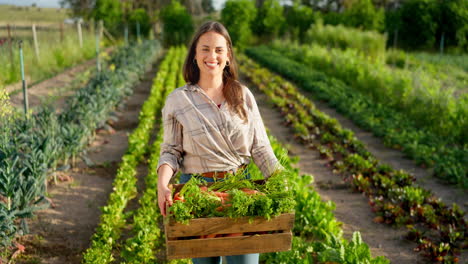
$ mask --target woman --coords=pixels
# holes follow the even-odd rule
[[[172,205],[171,191],[168,187],[169,180],[180,169],[183,173],[180,180],[184,184],[195,174],[200,174],[208,182],[212,182],[216,178],[222,178],[226,173],[235,172],[249,163],[251,158],[261,170],[263,175],[267,178],[277,169],[282,168],[273,152],[268,138],[255,100],[251,92],[238,81],[236,65],[230,37],[224,26],[217,22],[206,22],[199,29],[192,40],[184,66],[184,78],[188,84],[173,91],[167,98],[163,109],[164,141],[161,146],[161,152],[158,167],[158,204],[162,214],[166,215],[165,208],[166,203]],[[258,253],[238,256],[227,256],[228,263],[258,263]],[[204,263],[221,263],[221,257],[192,259],[195,264]]]

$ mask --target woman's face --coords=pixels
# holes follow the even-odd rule
[[[222,76],[223,70],[226,65],[226,63],[229,59],[229,52],[227,46],[227,41],[222,35],[215,32],[207,32],[200,36],[196,48],[196,53],[195,58],[198,66],[200,70],[200,75],[206,75],[214,77],[220,75],[218,76]]]

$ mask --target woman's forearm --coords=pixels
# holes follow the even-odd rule
[[[170,179],[171,179],[174,173],[173,169],[168,164],[164,164],[160,166],[158,170],[158,187],[167,187],[169,183]]]

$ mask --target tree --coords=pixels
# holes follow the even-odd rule
[[[173,0],[170,5],[163,8],[160,15],[163,23],[163,41],[166,46],[183,44],[187,44],[193,32],[193,25],[192,18],[185,7],[181,5],[177,0]]]
[[[383,9],[376,9],[373,4],[371,0],[354,0],[349,2],[349,6],[348,6],[343,14],[344,18],[343,19],[344,24],[348,26],[360,28],[364,30],[370,30],[381,31],[384,29],[384,25],[385,15]]]
[[[204,12],[209,14],[210,13],[214,12],[215,10],[213,6],[212,0],[202,0],[202,8]]]
[[[310,27],[317,19],[317,14],[313,12],[313,11],[310,7],[296,3],[292,7],[287,10],[286,15],[287,26],[289,27],[289,32],[291,32],[292,38],[303,42],[305,38],[305,34]]]
[[[118,32],[119,27],[122,21],[122,11],[120,1],[116,0],[96,0],[95,6],[90,14],[90,18],[92,18],[96,21],[102,20],[105,26],[109,31],[114,33]]]
[[[252,1],[248,0],[228,0],[225,4],[225,6],[221,12],[221,22],[225,25],[229,32],[233,43],[235,46],[241,49],[250,43],[252,33],[250,27],[251,23],[255,18],[256,14],[256,10],[254,5]]]
[[[140,26],[140,34],[145,35],[143,36],[148,36],[151,29],[151,21],[150,17],[145,9],[141,8],[137,8],[139,9],[132,10],[130,13],[129,18],[129,23],[131,26],[131,28],[135,28],[138,23]]]
[[[444,44],[448,46],[458,46],[462,50],[468,50],[468,6],[466,0],[441,0],[436,3],[437,7],[433,9],[435,12],[434,16],[437,20],[438,26],[436,33],[437,39],[440,40],[443,35],[444,40]]]
[[[256,17],[252,24],[252,28],[255,33],[260,36],[264,36],[268,38],[274,38],[278,36],[279,31],[282,27],[285,22],[285,19],[283,15],[283,8],[277,0],[267,0],[263,2],[263,3],[259,9],[258,9]]]
[[[437,21],[434,16],[436,6],[434,1],[430,0],[410,0],[404,3],[399,11],[401,20],[401,24],[399,38],[405,47],[410,48],[433,48],[436,40]]]

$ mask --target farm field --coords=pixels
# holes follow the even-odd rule
[[[91,9],[80,9],[83,15],[106,28],[106,37],[96,41],[96,26],[83,23],[83,48],[79,43],[76,24],[62,25],[63,20],[72,16],[67,9],[0,6],[9,15],[0,17],[0,246],[0,263],[38,264],[193,263],[187,256],[200,257],[210,251],[220,255],[232,252],[272,252],[267,249],[291,244],[291,250],[260,254],[260,264],[389,264],[465,264],[468,259],[468,79],[465,31],[438,32],[443,28],[452,28],[455,24],[438,25],[448,18],[437,20],[426,46],[409,42],[404,23],[397,31],[385,19],[385,25],[353,25],[362,14],[353,5],[380,5],[362,0],[346,4],[342,13],[323,13],[301,2],[228,0],[221,10],[197,10],[197,1],[144,4],[107,0],[108,6],[97,0]],[[183,71],[191,35],[204,20],[221,20],[230,32],[234,45],[235,60],[228,57],[240,80],[252,92],[263,120],[271,148],[284,169],[276,170],[266,182],[261,171],[252,161],[226,180],[208,183],[195,176],[183,186],[171,186],[174,204],[167,208],[169,216],[163,217],[158,206],[158,164],[167,123],[163,125],[164,103],[175,89],[186,85]],[[17,50],[18,40],[23,40],[29,96],[29,112],[24,112]],[[389,18],[403,24],[406,1],[396,15],[383,8],[373,11],[366,7],[366,20]],[[30,29],[31,23],[38,23],[39,51],[37,55]],[[3,23],[13,24],[13,45],[6,41]],[[444,12],[452,12],[459,0],[448,6],[426,0]],[[256,229],[237,222],[237,217],[262,227]],[[221,217],[230,217],[234,224],[227,226],[219,223]],[[213,49],[217,59],[223,60],[224,50]],[[242,243],[247,246],[223,248],[226,243]],[[182,182],[180,169],[170,183]],[[108,34],[115,34],[116,40],[109,40]],[[201,66],[198,54],[194,63]]]
[[[392,261],[398,259],[400,263],[425,263],[423,258],[413,253],[411,248],[417,245],[401,240],[405,230],[398,231],[373,221],[375,217],[369,209],[367,203],[363,197],[349,191],[350,183],[333,174],[327,166],[327,161],[321,161],[320,152],[304,149],[303,145],[291,141],[291,133],[283,124],[281,117],[271,104],[265,104],[261,109],[266,125],[272,128],[271,132],[290,145],[291,152],[301,158],[299,164],[294,166],[299,168],[302,173],[313,173],[315,181],[309,178],[310,183],[313,183],[317,191],[325,200],[336,201],[336,216],[343,224],[334,223],[332,219],[329,225],[339,227],[337,235],[343,233],[347,239],[352,240],[354,231],[361,231],[363,240],[368,244],[373,256],[385,256]],[[130,191],[129,197],[136,195],[136,199],[129,199],[127,209],[121,212],[134,217],[125,217],[126,224],[121,223],[114,226],[116,222],[112,221],[113,227],[122,229],[112,234],[123,233],[119,236],[131,238],[122,239],[95,239],[100,235],[94,235],[94,241],[116,241],[110,248],[109,254],[104,254],[103,247],[99,247],[98,254],[91,254],[97,242],[93,242],[90,249],[86,250],[88,258],[88,263],[104,263],[113,258],[122,261],[131,259],[142,263],[157,256],[156,252],[163,244],[162,235],[153,236],[157,231],[148,231],[147,226],[157,227],[155,219],[161,219],[157,212],[152,211],[154,207],[145,209],[153,198],[154,192],[144,192],[145,188],[150,188],[151,184],[150,177],[154,177],[146,167],[154,165],[155,159],[150,156],[147,165],[143,164],[137,165],[132,182],[136,183],[137,190]],[[112,180],[112,174],[117,173],[122,165],[117,163],[120,158],[113,155],[111,159],[103,158],[105,151],[89,155],[95,165],[88,166],[84,164],[79,165],[70,172],[64,172],[60,174],[65,181],[57,186],[57,207],[40,214],[36,220],[40,232],[25,239],[24,244],[30,247],[34,253],[30,255],[26,254],[21,258],[27,263],[28,259],[47,259],[55,240],[59,240],[59,236],[51,236],[51,232],[78,232],[75,226],[62,226],[63,229],[53,230],[61,225],[47,220],[47,214],[54,215],[56,211],[67,210],[59,205],[60,201],[71,194],[80,196],[77,192],[87,189],[94,174],[105,175],[110,178],[104,177],[103,182]],[[71,263],[80,263],[80,256],[86,248],[88,243],[84,235],[80,241],[69,241],[60,253],[50,259],[65,259]],[[94,150],[101,149],[109,149],[117,143],[109,137],[109,131],[102,130],[92,145]],[[269,263],[278,263],[273,260],[280,258],[290,259],[296,254],[303,254],[301,250],[307,245],[299,240],[294,242],[296,246],[292,254],[272,256],[266,255],[262,257]],[[101,192],[99,199],[95,189],[93,199],[88,196],[82,197],[89,202],[87,208],[97,210],[97,202],[104,206],[106,195]],[[153,79],[150,75],[146,85],[148,90],[149,83],[153,83],[153,87],[158,87],[154,84],[167,82],[158,75]],[[251,88],[257,91],[255,96],[261,100],[272,100],[259,92],[256,84],[250,83]],[[181,86],[180,76],[174,75],[168,79],[168,83],[178,80],[177,86]],[[149,91],[140,90],[139,101],[144,101]],[[160,153],[156,149],[158,145],[156,140],[154,145],[146,151],[154,153]],[[150,211],[156,218],[139,218],[140,214],[147,215]],[[135,123],[137,115],[133,113],[133,117],[125,122]],[[323,204],[327,211],[332,210],[335,206]],[[87,228],[87,232],[81,231],[82,235],[91,233],[93,228]],[[68,182],[67,174],[78,181]],[[125,145],[120,147],[120,156],[125,152]],[[117,134],[121,134],[118,123],[113,126],[117,129]],[[166,66],[162,63],[157,70],[164,70]],[[101,219],[115,219],[120,218],[115,216],[109,218],[101,216]],[[153,252],[138,255],[134,255],[134,252]],[[149,243],[143,239],[151,239],[148,241],[159,241],[155,244]],[[300,212],[311,211],[312,207],[307,210],[301,209]],[[364,215],[368,221],[361,222]],[[174,51],[165,56],[174,56]],[[80,174],[88,175],[84,178],[80,178]],[[87,225],[95,226],[90,220]],[[111,190],[101,185],[107,192]],[[96,230],[109,230],[101,227]],[[315,232],[313,236],[324,236],[316,233]],[[71,213],[61,212],[64,216]],[[95,212],[93,219],[98,220]],[[180,59],[173,59],[174,63],[179,61]],[[73,252],[73,257],[66,256]],[[382,233],[388,234],[383,238]],[[157,73],[153,70],[153,76]],[[308,195],[316,195],[312,192]],[[125,137],[120,136],[122,141]],[[67,221],[62,219],[56,221]],[[124,208],[118,206],[114,208]],[[137,222],[141,220],[143,224]],[[177,71],[168,71],[173,73]]]

